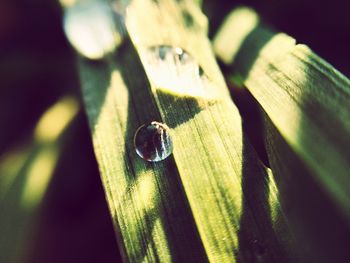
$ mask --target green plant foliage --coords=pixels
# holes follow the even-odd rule
[[[252,9],[239,8],[230,14],[215,39],[214,46],[219,57],[231,67],[231,75],[240,76],[241,82],[249,91],[256,101],[251,101],[252,105],[257,105],[264,116],[265,130],[265,142],[272,170],[276,176],[277,184],[280,191],[281,201],[284,207],[292,229],[300,242],[305,241],[309,244],[303,257],[311,260],[322,255],[326,262],[336,261],[340,262],[348,257],[348,251],[345,244],[349,243],[349,238],[344,234],[349,232],[350,199],[349,190],[350,180],[349,176],[350,162],[349,146],[350,118],[349,100],[350,96],[350,81],[306,46],[301,44],[296,45],[295,40],[285,34],[272,32],[258,22],[257,15]],[[229,34],[235,28],[238,37],[232,38]],[[323,238],[319,238],[316,232],[323,233]],[[328,214],[320,217],[321,211]],[[231,48],[223,48],[232,43]]]

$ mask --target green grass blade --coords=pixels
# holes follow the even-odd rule
[[[303,257],[308,260],[318,257],[331,261],[341,262],[349,256],[345,244],[349,243],[349,238],[343,233],[349,233],[350,201],[350,179],[349,175],[350,165],[350,121],[350,81],[344,76],[304,45],[296,44],[294,39],[282,33],[276,33],[263,26],[259,21],[258,15],[252,10],[245,8],[238,8],[229,15],[215,39],[214,46],[218,56],[227,64],[231,66],[231,81],[237,85],[246,87],[253,96],[256,101],[251,101],[252,106],[258,104],[261,113],[265,116],[265,139],[267,151],[280,193],[281,202],[289,222],[299,241],[305,241],[310,244],[306,248],[307,253]],[[316,233],[324,233],[320,239]]]

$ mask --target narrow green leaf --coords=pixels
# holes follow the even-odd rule
[[[264,115],[266,148],[269,156],[271,167],[275,175],[282,205],[291,227],[300,242],[306,242],[304,258],[307,262],[317,258],[323,258],[325,262],[343,262],[349,255],[345,244],[349,244],[349,238],[345,233],[349,233],[350,203],[350,135],[350,81],[344,76],[304,45],[296,44],[294,39],[284,34],[271,31],[262,25],[253,9],[239,8],[229,15],[215,39],[214,46],[218,56],[231,67],[232,80],[238,85],[244,85],[251,93],[259,105],[261,113]],[[251,100],[252,106],[257,103]],[[241,83],[235,82],[238,78]]]

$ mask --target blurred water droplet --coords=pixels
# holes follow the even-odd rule
[[[145,60],[147,74],[148,74],[152,82],[159,88],[169,90],[170,92],[174,92],[184,96],[203,97],[212,98],[217,96],[215,87],[213,87],[212,83],[198,63],[191,55],[180,47],[175,47],[163,45],[160,46],[152,47],[147,50]]]
[[[80,1],[65,10],[64,19],[64,30],[68,39],[74,48],[82,55],[90,59],[101,59],[109,53],[113,52],[120,43],[122,36],[120,35],[116,26],[117,21],[111,7],[107,2],[95,0],[88,0],[84,1]]]
[[[142,158],[148,161],[153,162],[161,161],[167,158],[171,154],[173,149],[173,145],[172,140],[169,133],[169,128],[164,124],[154,121],[150,123],[142,125],[136,132],[134,138],[134,143],[135,149],[138,155]]]

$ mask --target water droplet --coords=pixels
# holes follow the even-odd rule
[[[183,48],[164,45],[152,47],[147,50],[144,60],[146,71],[151,80],[157,88],[168,90],[184,96],[198,97],[215,98],[219,95],[211,80],[206,75],[203,69],[199,65],[197,61],[187,52]]]
[[[172,140],[169,133],[169,128],[164,124],[156,121],[152,121],[151,123],[140,126],[137,130],[134,137],[134,144],[137,154],[142,158],[148,161],[153,162],[161,161],[167,158],[171,154],[173,149],[173,145]]]
[[[106,2],[94,0],[89,1],[80,1],[73,5],[67,8],[64,14],[64,30],[68,39],[74,48],[83,56],[90,59],[102,59],[108,54],[114,51],[121,42],[122,38],[116,27],[118,22],[113,14],[113,11],[110,5]]]

